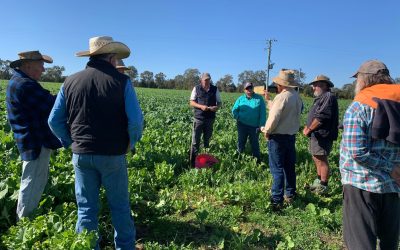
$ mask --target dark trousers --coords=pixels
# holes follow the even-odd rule
[[[269,164],[270,170],[273,178],[272,189],[272,194],[271,201],[274,203],[282,203],[284,194],[284,187],[286,196],[290,197],[296,195],[296,181],[295,164],[296,160],[295,143],[295,135],[290,135],[274,134],[270,136],[268,142]]]
[[[213,124],[215,119],[213,118],[211,119],[206,119],[202,120],[194,119],[193,125],[192,140],[190,157],[191,165],[194,166],[195,159],[199,151],[201,136],[203,133],[203,142],[204,148],[208,148],[209,146],[210,139],[212,135],[213,131]]]
[[[350,185],[343,185],[343,232],[346,245],[349,250],[356,250],[360,249],[367,250],[375,250],[377,245],[377,239],[381,240],[379,245],[381,250],[397,250],[399,246],[400,222],[400,198],[398,193],[387,193],[383,194],[370,192],[359,189]]]
[[[242,123],[238,121],[237,123],[238,135],[238,143],[237,148],[238,146],[238,152],[241,153],[244,151],[247,140],[248,137],[251,145],[252,153],[252,154],[255,158],[256,157],[258,161],[260,158],[259,135],[258,131],[258,127],[253,127]]]

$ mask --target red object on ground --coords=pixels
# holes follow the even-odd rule
[[[195,168],[205,168],[210,167],[216,163],[220,162],[214,157],[214,156],[206,154],[201,154],[197,156],[195,160]]]

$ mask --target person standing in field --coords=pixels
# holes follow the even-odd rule
[[[281,210],[284,199],[291,204],[296,195],[296,175],[295,171],[296,155],[295,146],[296,134],[299,130],[300,124],[300,117],[302,110],[302,101],[298,93],[295,89],[298,85],[295,81],[293,70],[284,70],[279,71],[279,75],[274,78],[273,81],[277,87],[277,94],[272,102],[270,99],[267,91],[265,97],[268,103],[269,115],[265,125],[262,130],[268,142],[269,165],[273,180],[272,187],[271,204],[273,210]]]
[[[89,51],[77,52],[78,57],[86,56],[90,57],[85,69],[68,77],[61,87],[48,121],[52,130],[66,148],[71,145],[73,154],[72,161],[75,172],[75,191],[78,210],[78,218],[75,230],[79,233],[85,229],[95,232],[98,228],[99,197],[100,187],[104,186],[111,213],[112,221],[114,228],[114,240],[116,249],[134,249],[136,233],[129,200],[126,153],[128,148],[134,150],[136,143],[141,139],[143,126],[142,112],[129,77],[118,72],[116,68],[116,60],[128,57],[131,50],[123,43],[114,41],[110,36],[90,37],[89,44]]]
[[[357,249],[376,250],[379,238],[379,249],[392,250],[399,250],[400,220],[400,105],[400,85],[394,83],[385,64],[376,60],[371,60],[363,63],[354,75],[356,79],[355,98],[345,112],[343,123],[343,133],[340,148],[340,165],[341,179],[343,186],[343,231],[345,244],[349,250]]]
[[[250,141],[252,151],[252,155],[257,158],[257,162],[261,161],[259,142],[259,132],[261,127],[265,124],[266,120],[266,111],[265,102],[262,96],[254,93],[254,87],[252,83],[249,82],[244,84],[244,90],[245,94],[241,96],[236,100],[232,110],[233,117],[237,120],[238,140],[237,149],[239,153],[243,153],[246,143],[248,136]]]
[[[201,83],[193,88],[190,98],[190,106],[194,108],[194,118],[192,136],[192,140],[190,152],[190,163],[193,168],[195,165],[195,160],[197,155],[199,151],[201,135],[203,135],[203,139],[204,147],[208,149],[213,130],[213,124],[215,120],[217,110],[221,107],[222,104],[220,94],[218,88],[211,84],[211,77],[209,73],[203,73],[201,76]]]
[[[57,138],[53,135],[47,123],[48,116],[55,101],[56,97],[47,90],[42,87],[38,81],[44,71],[44,62],[49,63],[53,62],[52,58],[42,54],[38,51],[28,51],[19,53],[19,59],[10,63],[10,67],[15,70],[7,86],[6,97],[7,117],[14,135],[23,164],[21,180],[16,213],[18,219],[30,215],[38,205],[42,194],[48,180],[49,165],[51,150],[62,147]]]
[[[336,97],[332,94],[330,90],[334,85],[329,78],[323,75],[319,75],[309,84],[313,87],[315,99],[308,115],[307,123],[303,130],[303,134],[308,137],[310,137],[309,150],[311,154],[317,170],[317,176],[310,188],[311,191],[317,194],[328,194],[329,166],[328,157],[331,151],[333,143],[337,138],[338,134],[338,103]]]

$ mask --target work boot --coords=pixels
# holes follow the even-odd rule
[[[320,181],[320,179],[316,178],[313,182],[309,188],[311,191],[315,190],[320,184],[321,186]]]
[[[314,193],[320,195],[326,195],[329,191],[328,186],[322,185],[323,184],[318,184],[316,188],[311,191]]]

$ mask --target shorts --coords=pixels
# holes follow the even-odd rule
[[[317,138],[313,136],[310,138],[309,147],[309,152],[313,155],[328,156],[330,153],[332,149],[333,141],[328,139],[317,139]]]

